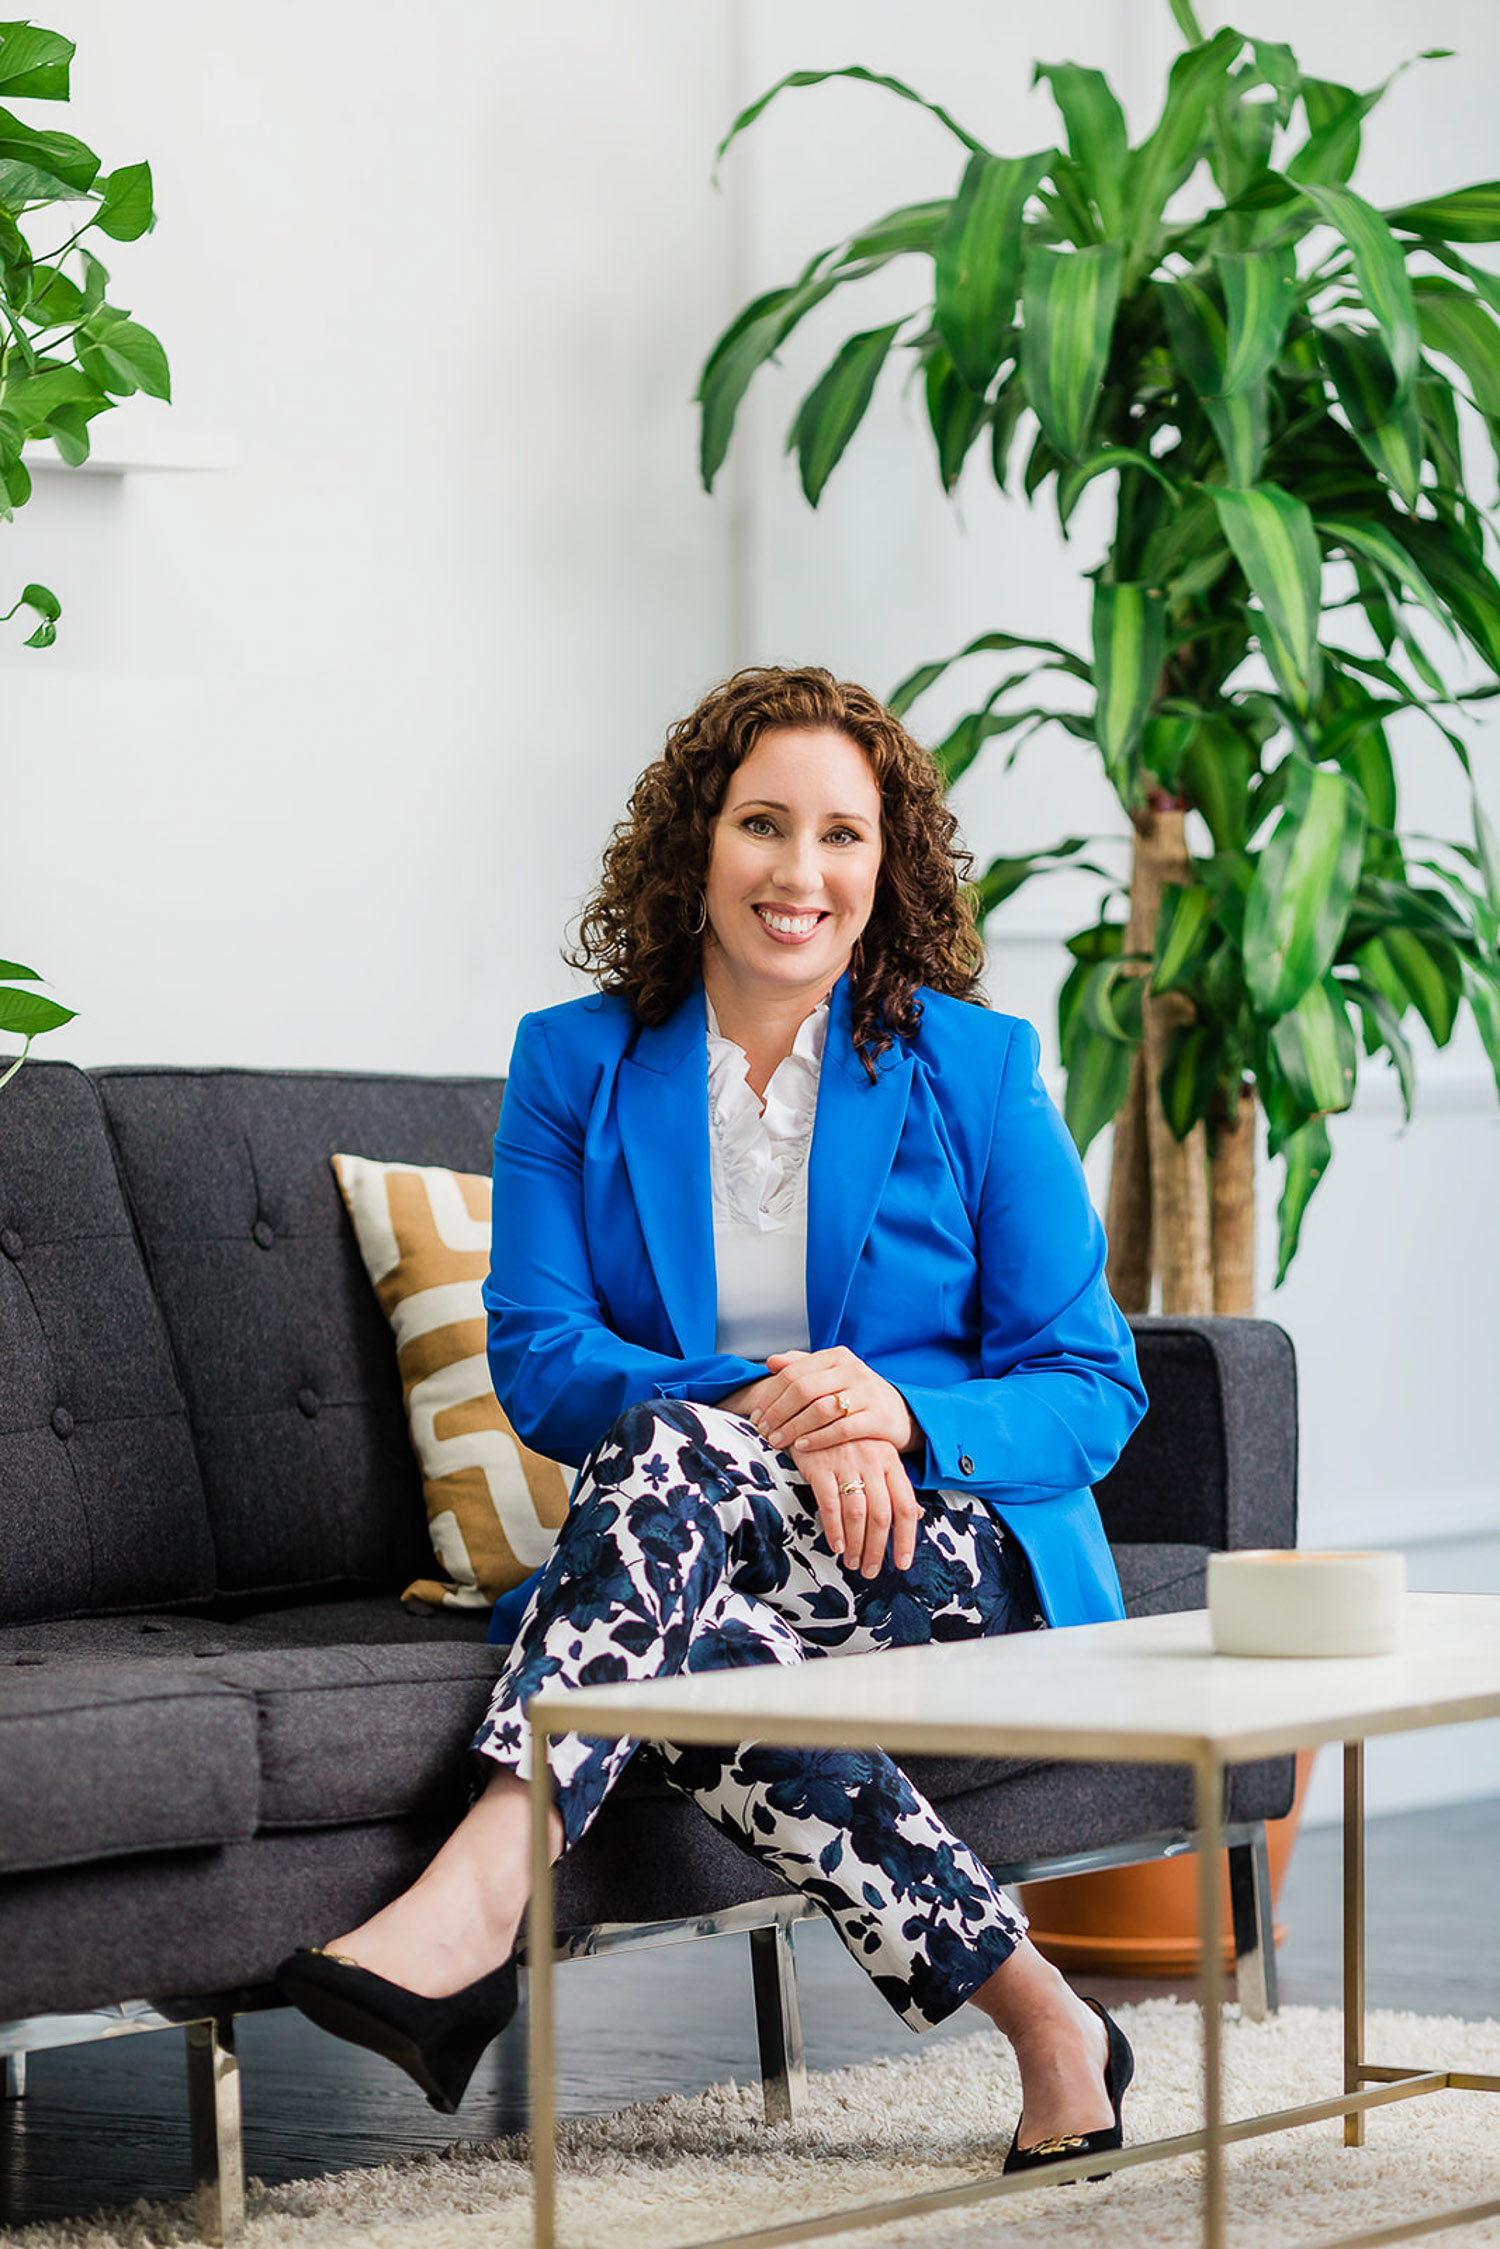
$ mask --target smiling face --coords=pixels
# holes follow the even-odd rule
[[[881,860],[881,794],[870,762],[857,743],[836,730],[769,729],[730,777],[721,811],[715,820],[706,886],[705,974],[711,986],[729,986],[742,1004],[781,1006],[800,996],[809,1012],[837,981],[871,915]]]

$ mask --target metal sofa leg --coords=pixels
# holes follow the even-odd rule
[[[9,2054],[4,2057],[3,2074],[0,2074],[0,2099],[8,2100],[19,2099],[25,2095],[27,2078],[26,2073],[27,2056],[24,2052]]]
[[[245,2221],[244,2168],[241,2129],[241,2091],[232,2015],[188,2023],[185,2027],[192,2165],[195,2187],[205,2191],[204,2240],[216,2245],[231,2244],[242,2235]]]
[[[807,2082],[791,1927],[780,1923],[750,1931],[751,1958],[766,2124],[796,2122],[799,2106],[805,2101]]]
[[[1260,2022],[1278,2011],[1279,2000],[1270,1876],[1265,1824],[1256,1822],[1248,1840],[1229,1846],[1228,1857],[1238,1996],[1243,2018]]]

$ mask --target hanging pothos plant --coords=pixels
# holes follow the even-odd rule
[[[65,462],[74,467],[89,457],[89,422],[137,390],[165,400],[171,396],[167,360],[157,337],[108,300],[109,272],[83,241],[90,232],[119,242],[137,239],[154,224],[150,167],[142,162],[103,174],[99,158],[72,134],[36,129],[0,105],[0,519],[8,521],[31,496],[31,478],[22,454],[27,439],[52,439]],[[59,33],[25,22],[0,22],[0,101],[67,101],[74,44]],[[22,1039],[21,1052],[0,1066],[0,1087],[15,1073],[36,1037],[71,1020],[73,1012],[32,989],[38,973],[16,962],[0,960],[0,1031]],[[0,623],[28,608],[37,621],[24,645],[43,649],[54,642],[61,605],[48,587],[26,584]]]
[[[968,152],[954,196],[895,209],[745,308],[716,344],[700,380],[702,478],[712,486],[748,384],[803,318],[832,293],[904,257],[929,280],[909,316],[848,337],[797,409],[788,439],[814,506],[896,353],[918,367],[945,491],[980,445],[1002,490],[1015,473],[1028,501],[1050,487],[1064,533],[1087,486],[1111,479],[1114,532],[1092,578],[1092,646],[1086,653],[997,629],[911,674],[891,698],[907,711],[959,660],[1000,657],[1002,675],[937,747],[950,782],[992,741],[1054,726],[1095,745],[1134,830],[1128,916],[1109,909],[1075,936],[1058,1008],[1069,1123],[1081,1148],[1114,1119],[1110,1280],[1127,1310],[1147,1309],[1156,1273],[1164,1311],[1252,1309],[1255,1107],[1284,1166],[1277,1284],[1295,1256],[1304,1210],[1330,1159],[1327,1118],[1352,1103],[1361,1050],[1393,1064],[1409,1116],[1416,1074],[1406,1026],[1417,1017],[1441,1047],[1467,1002],[1500,1082],[1500,849],[1471,785],[1472,837],[1440,843],[1403,835],[1387,724],[1414,709],[1469,772],[1459,721],[1464,703],[1500,691],[1500,586],[1486,562],[1487,513],[1463,457],[1466,437],[1500,435],[1500,281],[1467,251],[1500,238],[1500,181],[1380,212],[1351,188],[1365,119],[1383,95],[1303,75],[1290,48],[1224,29],[1205,39],[1186,0],[1170,0],[1184,39],[1155,128],[1135,147],[1104,75],[1073,63],[1037,65],[1061,116],[1066,147],[1001,157],[905,84],[861,69],[794,72],[738,117],[719,154],[786,89],[859,78],[928,109]],[[987,914],[1039,871],[1081,863],[1082,839],[990,863],[976,889]],[[1178,193],[1206,172],[1200,210],[1184,211]]]

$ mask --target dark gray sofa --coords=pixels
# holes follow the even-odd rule
[[[420,1484],[405,1432],[392,1340],[361,1265],[328,1165],[332,1151],[486,1170],[501,1082],[227,1070],[103,1069],[33,1062],[0,1095],[0,2050],[15,2093],[30,2049],[134,2026],[189,2024],[190,2088],[200,2173],[222,2185],[221,2231],[237,2222],[233,2014],[275,2000],[268,1978],[285,1951],[357,1920],[417,1872],[463,1806],[466,1745],[498,1663],[479,1618],[407,1613],[398,1591],[429,1566]],[[1133,1615],[1201,1605],[1207,1551],[1295,1541],[1296,1380],[1289,1341],[1271,1323],[1151,1319],[1136,1326],[1151,1411],[1099,1495]],[[583,1846],[559,1868],[559,1926],[572,1953],[738,1925],[751,1932],[771,2112],[789,2113],[798,2056],[788,1930],[802,1908],[692,1808],[655,1781],[643,1754]],[[1180,1850],[1190,1825],[1189,1776],[1177,1768],[990,1765],[952,1759],[911,1763],[956,1830],[1008,1877]],[[1233,1774],[1228,1804],[1242,1993],[1274,2005],[1260,1822],[1289,1808],[1292,1766],[1280,1760]]]

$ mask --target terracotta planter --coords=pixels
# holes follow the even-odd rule
[[[1184,1976],[1196,1972],[1200,1954],[1196,1856],[1190,1853],[1178,1858],[1022,1886],[1021,1895],[1033,1944],[1060,1968],[1120,1975]],[[1266,1823],[1273,1901],[1278,1900],[1312,1766],[1312,1751],[1299,1754],[1293,1809],[1282,1819]],[[1230,1908],[1226,1853],[1221,1879],[1221,1909],[1228,1929]],[[1226,1968],[1233,1969],[1233,1937],[1225,1937]],[[1277,1924],[1274,1937],[1279,1944],[1284,1931]]]

